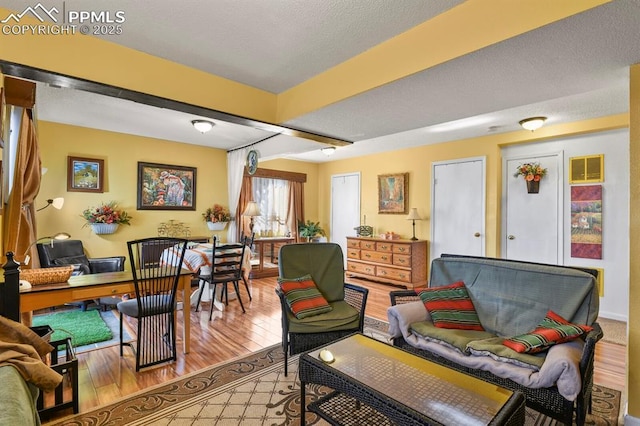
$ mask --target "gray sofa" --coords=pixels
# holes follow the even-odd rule
[[[431,263],[429,287],[440,287],[459,281],[464,282],[485,332],[464,332],[434,327],[429,314],[416,292],[411,289],[391,292],[391,306],[388,310],[391,336],[394,344],[428,359],[512,390],[518,390],[525,394],[528,406],[567,424],[571,424],[574,412],[576,424],[584,424],[586,413],[591,405],[595,343],[602,338],[602,332],[597,322],[599,299],[594,271],[590,270],[488,258],[448,255],[444,255]],[[506,351],[502,339],[530,332],[539,324],[550,309],[572,323],[589,325],[594,328],[585,337],[556,345],[539,354],[521,356],[512,351]]]

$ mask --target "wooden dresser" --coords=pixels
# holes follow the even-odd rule
[[[405,286],[410,289],[416,287],[426,286],[427,280],[427,240],[389,240],[366,237],[347,237],[347,275],[390,284]]]

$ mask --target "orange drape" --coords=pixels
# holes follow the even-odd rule
[[[296,242],[300,242],[298,231],[298,222],[304,222],[304,207],[303,203],[304,197],[304,186],[303,182],[289,181],[289,203],[286,220],[288,226]]]
[[[238,234],[237,236],[237,241],[241,241],[242,236],[247,236],[251,237],[249,228],[250,218],[242,215],[245,210],[248,203],[253,200],[252,189],[252,177],[245,175],[243,177],[239,200],[238,205],[238,209],[236,213],[236,222]]]
[[[32,117],[31,109],[24,109],[22,116],[16,154],[16,159],[14,179],[3,223],[3,245],[6,252],[11,251],[15,253],[17,261],[22,262],[24,258],[23,254],[32,242],[36,240],[37,236],[34,201],[39,191],[41,178],[41,162],[36,132]],[[31,258],[30,267],[39,267],[38,256],[34,245],[30,251]]]

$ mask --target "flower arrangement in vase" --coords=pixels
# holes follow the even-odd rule
[[[213,206],[206,209],[205,213],[202,214],[204,222],[205,221],[209,229],[214,231],[217,230],[222,230],[231,219],[231,215],[229,210],[225,207],[219,204],[214,204]]]
[[[110,234],[116,231],[120,224],[126,225],[130,225],[131,216],[124,210],[119,208],[116,202],[112,201],[107,203],[104,203],[97,207],[90,207],[84,210],[81,215],[85,220],[85,224],[82,226],[91,226],[93,230],[96,234]]]
[[[540,180],[546,175],[547,169],[542,167],[539,163],[524,163],[517,167],[513,177],[519,178],[517,177],[523,176],[527,184],[527,188],[529,193],[538,193]]]

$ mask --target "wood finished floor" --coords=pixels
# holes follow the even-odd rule
[[[185,355],[179,350],[177,362],[149,369],[135,373],[135,359],[131,351],[125,347],[125,356],[120,358],[118,345],[78,354],[79,367],[80,411],[84,412],[170,380],[224,361],[243,356],[281,341],[280,306],[274,291],[276,278],[252,279],[253,301],[249,302],[245,289],[240,290],[246,309],[246,314],[242,314],[238,301],[232,300],[224,312],[214,311],[214,318],[208,322],[208,304],[204,305],[204,311],[191,313],[191,352]],[[625,384],[626,346],[601,341],[597,346],[594,382],[623,392]],[[370,290],[366,311],[367,316],[387,321],[386,311],[389,305],[389,294],[395,287],[350,278],[349,281],[365,286]],[[55,414],[50,420],[71,414],[70,409]],[[182,319],[179,315],[178,336],[182,335],[181,324]],[[182,339],[178,337],[178,347],[182,347]]]

